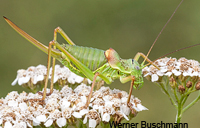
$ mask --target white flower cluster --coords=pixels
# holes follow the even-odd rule
[[[53,126],[60,127],[73,125],[73,126],[79,123],[87,124],[91,127],[95,127],[102,122],[107,124],[110,120],[119,122],[123,119],[129,120],[128,115],[130,118],[136,116],[137,112],[148,109],[141,105],[141,101],[137,98],[131,97],[129,106],[127,106],[127,101],[128,95],[125,91],[121,91],[117,89],[112,90],[108,87],[102,87],[98,90],[93,93],[90,103],[89,107],[85,108],[86,101],[90,91],[91,87],[86,85],[82,83],[74,90],[67,86],[64,86],[61,91],[56,90],[54,89],[53,93],[49,96],[42,102],[41,97],[43,96],[38,93],[34,94],[24,92],[19,94],[15,91],[11,92],[4,98],[0,99],[0,125],[6,128],[23,128],[37,126],[39,125],[44,127],[48,127]]]
[[[169,77],[173,75],[173,76],[192,77],[200,77],[200,71],[199,62],[194,60],[188,60],[185,58],[181,58],[177,60],[176,58],[166,58],[168,57],[160,59],[156,61],[155,60],[155,64],[161,69],[159,70],[155,67],[152,65],[148,67],[145,67],[143,70],[144,77],[150,77],[151,81],[154,82],[158,81],[162,76],[167,76]]]
[[[37,67],[31,66],[30,68],[29,66],[27,70],[21,69],[17,71],[17,76],[15,80],[13,81],[11,85],[13,85],[17,84],[17,81],[19,85],[22,85],[28,83],[29,81],[34,84],[38,84],[37,83],[44,80],[45,78],[45,77],[47,70],[45,66],[43,65],[38,65]]]
[[[21,69],[17,71],[17,76],[15,80],[13,81],[11,85],[14,85],[18,83],[18,85],[22,85],[24,87],[28,87],[32,90],[34,90],[36,87],[36,85],[44,85],[44,84],[46,77],[47,70],[46,66],[42,65],[39,65],[35,67],[33,66],[29,67],[27,70]],[[78,84],[82,83],[84,80],[84,78],[75,74],[68,69],[68,68],[64,66],[65,67],[60,67],[60,65],[55,65],[54,83],[57,83],[62,86],[67,85],[73,84],[72,85],[77,83]],[[51,79],[52,73],[52,67],[50,70],[50,74],[48,78]],[[91,84],[91,82],[88,78],[86,83]]]

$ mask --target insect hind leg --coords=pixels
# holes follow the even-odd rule
[[[60,27],[57,27],[54,31],[54,40],[57,41],[57,33],[58,33],[71,45],[75,45],[73,42],[67,35]]]
[[[48,52],[48,56],[47,69],[46,77],[45,82],[44,90],[42,100],[44,100],[46,96],[46,95],[50,95],[53,91],[53,85],[54,79],[55,65],[55,58],[53,58],[52,65],[52,70],[51,83],[50,90],[50,94],[46,94],[46,91],[48,83],[48,78],[50,73],[50,69],[51,57],[52,46],[53,44],[53,49],[57,48],[56,47],[55,45],[54,44],[54,41],[51,41],[49,44]]]
[[[47,77],[45,83],[45,88],[43,96],[43,100],[45,99],[46,95],[49,95],[53,93],[53,86],[54,80],[55,64],[55,58],[53,58],[52,65],[52,70],[51,81],[50,90],[50,94],[46,94],[46,90],[47,86],[49,73],[50,68],[51,56],[51,52],[52,46],[53,44],[53,49],[56,49],[56,46],[54,42],[57,42],[57,33],[61,33],[59,34],[71,45],[75,45],[73,42],[67,35],[60,27],[56,27],[58,28],[54,29],[54,37],[53,41],[52,41],[49,43],[48,56],[47,72]]]

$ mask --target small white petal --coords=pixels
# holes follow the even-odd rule
[[[82,114],[81,116],[80,112],[73,112],[73,114],[72,115],[76,118],[82,118]]]
[[[193,72],[192,74],[192,78],[194,76],[198,76],[198,72]]]
[[[44,115],[40,115],[35,118],[40,122],[45,122],[46,120],[46,116]]]
[[[81,96],[81,102],[86,103],[87,101],[87,100],[86,96]]]
[[[69,103],[67,99],[63,99],[62,101],[61,108],[62,112],[63,111],[68,108],[69,108],[69,107],[71,103],[70,102]]]
[[[136,111],[140,111],[147,110],[149,109],[140,104],[137,104],[137,106],[138,110]]]
[[[94,110],[98,110],[99,109],[99,105],[94,105],[91,104],[90,108],[91,106]]]
[[[104,115],[103,113],[102,121],[109,122],[110,120],[110,114],[106,113]]]
[[[18,79],[18,84],[21,85],[27,83],[30,79],[30,77],[28,76],[24,77]]]
[[[188,72],[191,73],[193,72],[193,68],[188,68]]]
[[[157,74],[153,74],[151,77],[151,81],[154,82],[158,80],[158,78],[159,78]]]
[[[91,128],[95,128],[97,124],[96,122],[97,121],[93,119],[89,119],[89,127]]]
[[[73,77],[71,76],[69,77],[68,78],[68,82],[72,84],[75,84],[75,81]]]
[[[59,77],[59,76],[55,74],[54,77],[54,82],[52,83],[56,83],[58,81]]]
[[[47,127],[50,127],[52,125],[53,121],[53,119],[49,119],[43,124]]]
[[[183,72],[183,76],[188,76],[191,75],[187,72]]]
[[[160,70],[159,71],[164,73],[168,71],[167,70],[166,68],[160,68]]]
[[[129,118],[123,113],[122,113],[125,119],[129,121]]]
[[[26,122],[28,127],[32,128],[32,125],[28,122]]]
[[[36,126],[40,124],[40,120],[39,122],[36,118],[33,118],[33,126]]]
[[[16,78],[11,84],[12,86],[16,85],[17,81],[18,81],[18,77],[16,77]]]
[[[86,124],[87,122],[87,115],[86,115],[83,121],[83,124]]]
[[[172,72],[167,72],[165,75],[169,77],[172,75]]]
[[[79,114],[82,116],[86,114],[87,112],[88,114],[89,109],[84,109],[80,110]]]
[[[28,110],[26,109],[28,108],[26,103],[21,103],[20,102],[19,107],[21,110],[22,111]]]
[[[62,127],[66,125],[66,119],[64,118],[60,118],[56,120],[57,125],[60,127]]]
[[[77,83],[81,83],[84,79],[84,78],[80,76],[76,76],[75,81]]]
[[[43,81],[44,79],[44,75],[38,75],[37,77],[37,81]]]
[[[37,81],[37,76],[31,77],[34,79],[30,79],[34,81],[32,81],[34,85],[35,84],[39,81]]]
[[[163,76],[165,74],[159,70],[158,72],[157,70],[157,75],[159,76]]]
[[[121,103],[127,103],[128,98],[126,97],[122,97],[121,99]]]
[[[130,108],[127,106],[123,105],[121,106],[120,107],[120,111],[124,113],[125,115],[129,115],[130,113]]]
[[[144,77],[151,75],[152,74],[148,72],[148,73],[145,74]]]
[[[12,124],[9,122],[5,122],[4,128],[12,128]]]
[[[13,100],[9,101],[8,102],[8,106],[17,107],[18,106],[18,102]]]
[[[90,84],[93,82],[89,79],[87,79],[89,85]]]
[[[110,101],[105,101],[105,106],[106,106],[113,107],[111,106],[115,103],[114,102]]]
[[[90,101],[91,102],[96,98],[94,98],[92,97]]]
[[[166,64],[162,62],[159,62],[159,65],[163,67],[164,66],[166,66]]]
[[[175,76],[177,76],[181,75],[181,72],[176,70],[172,70],[172,74],[173,72]]]
[[[19,123],[22,127],[23,125],[23,128],[27,128],[27,126],[25,122],[21,122]]]

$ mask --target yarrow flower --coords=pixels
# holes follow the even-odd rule
[[[157,68],[152,65],[143,69],[143,75],[149,80],[156,83],[163,91],[169,98],[172,103],[177,109],[177,118],[176,122],[180,123],[180,120],[183,112],[185,111],[197,102],[200,98],[200,92],[196,99],[189,104],[184,108],[184,106],[189,95],[194,92],[200,90],[200,65],[198,61],[193,60],[189,60],[185,58],[181,58],[177,60],[176,58],[170,58],[164,57],[166,58],[159,59],[154,62],[154,64],[159,68]]]
[[[199,62],[194,60],[188,60],[185,58],[181,58],[177,60],[176,58],[165,58],[155,61],[155,63],[160,69],[160,70],[155,67],[152,65],[143,69],[143,74],[147,79],[157,83],[158,84],[162,84],[168,82],[173,89],[182,89],[182,90],[188,88],[196,89],[195,87],[199,81],[200,73],[200,71]],[[188,82],[192,86],[186,86]],[[176,90],[182,93],[183,93],[183,91],[179,90]],[[179,84],[180,85],[184,88],[180,88]],[[179,86],[179,88],[177,87]],[[191,92],[191,89],[190,90]]]
[[[19,94],[15,91],[11,92],[4,98],[0,99],[0,126],[5,128],[16,127],[16,128],[23,127],[31,127],[35,126],[50,127],[60,127],[75,126],[78,124],[86,127],[87,126],[94,128],[99,125],[108,125],[109,121],[121,122],[124,118],[127,121],[136,116],[137,113],[143,110],[149,110],[143,106],[138,98],[131,96],[130,104],[127,107],[127,101],[128,95],[126,92],[116,89],[112,90],[108,87],[102,87],[98,90],[94,92],[88,108],[85,108],[86,100],[90,91],[91,87],[86,85],[82,83],[74,90],[66,85],[59,91],[55,89],[51,95],[47,96],[45,100],[41,103],[42,94],[36,93],[37,94],[23,92]],[[49,89],[46,91],[50,91]]]
[[[28,70],[22,69],[18,70],[16,79],[13,81],[11,85],[13,85],[13,86],[17,84],[21,86],[29,89],[33,92],[41,91],[44,86],[45,81],[46,77],[47,69],[44,65],[39,65],[35,67],[33,66],[32,66],[26,69]],[[90,80],[77,75],[72,72],[66,67],[65,66],[61,67],[60,66],[60,65],[55,65],[54,83],[56,89],[64,86],[65,85],[69,85],[67,86],[73,85],[73,87],[81,83],[86,83],[91,84],[91,82]],[[47,79],[51,79],[52,73],[52,68],[50,68],[50,74]]]

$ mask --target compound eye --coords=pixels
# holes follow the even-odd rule
[[[137,69],[135,70],[140,70],[140,67],[138,66],[134,67]]]
[[[132,59],[132,64],[134,64],[134,59]]]

